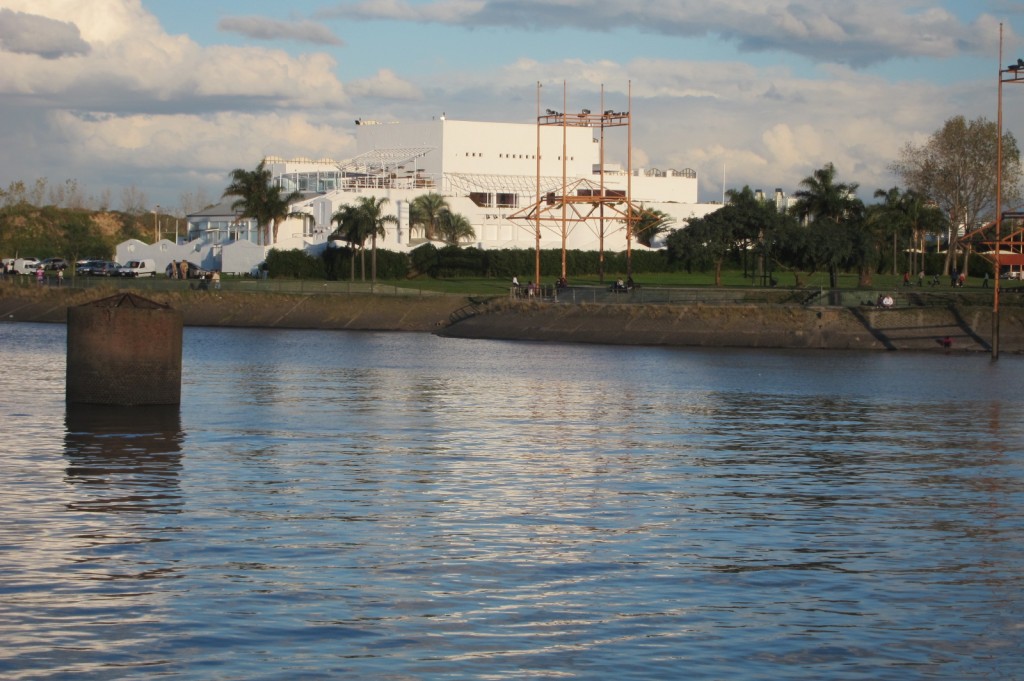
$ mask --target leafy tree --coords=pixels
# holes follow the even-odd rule
[[[723,208],[705,216],[691,220],[686,228],[673,230],[666,239],[666,245],[671,259],[682,264],[689,271],[696,269],[706,271],[709,267],[714,269],[716,287],[721,285],[721,272],[723,264],[735,245],[733,229],[734,225],[722,214]]]
[[[793,193],[797,200],[792,210],[794,215],[809,223],[808,256],[815,266],[828,269],[831,288],[838,288],[838,273],[840,268],[855,261],[859,269],[861,286],[870,286],[871,275],[869,257],[870,249],[862,247],[854,249],[855,238],[861,244],[866,243],[856,231],[863,228],[864,205],[856,196],[858,184],[836,183],[836,169],[831,162],[800,181],[801,188]]]
[[[290,215],[289,206],[302,197],[297,190],[283,197],[280,186],[273,184],[270,170],[266,168],[264,159],[254,170],[236,169],[230,172],[231,183],[223,192],[222,197],[233,196],[239,197],[232,205],[232,209],[240,212],[241,217],[250,218],[256,220],[258,228],[266,231],[266,244],[271,245],[277,242],[279,223]]]
[[[686,228],[673,230],[665,240],[670,262],[682,264],[687,270],[714,268],[716,285],[721,285],[721,270],[731,255],[742,254],[744,262],[748,253],[758,255],[758,268],[768,279],[769,271],[783,253],[780,241],[785,234],[785,228],[794,221],[778,211],[774,203],[759,200],[748,185],[739,190],[730,190],[727,194],[729,203],[707,216],[691,220]]]
[[[942,271],[948,275],[955,256],[955,232],[961,225],[970,231],[995,218],[996,181],[998,126],[982,117],[969,121],[962,116],[952,117],[922,145],[905,144],[899,158],[889,166],[909,188],[920,193],[939,207],[949,219],[947,239],[950,244]],[[1022,172],[1019,149],[1012,133],[1004,132],[1003,137],[1002,195],[1008,206],[1020,203]]]
[[[414,198],[410,205],[410,222],[414,225],[419,225],[424,228],[425,238],[429,240],[436,239],[440,231],[442,216],[450,210],[447,201],[442,195],[432,192]]]

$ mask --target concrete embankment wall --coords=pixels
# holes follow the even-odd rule
[[[454,296],[294,295],[289,294],[185,291],[174,293],[153,293],[151,299],[182,311],[185,326],[374,330],[433,332],[447,337],[636,345],[820,349],[991,352],[992,309],[980,307],[912,307],[884,310],[871,308],[805,307],[798,305],[657,305],[647,304],[575,305],[540,303],[520,303],[499,299],[472,308],[468,299]],[[112,294],[111,290],[32,289],[0,287],[0,320],[65,323],[68,309]],[[1000,313],[1000,353],[1024,353],[1024,308],[1010,306]],[[950,339],[951,348],[944,347],[943,340]]]
[[[914,308],[890,309],[749,305],[706,306],[702,305],[550,305],[536,304],[498,305],[437,332],[450,337],[643,345],[769,348],[991,352],[991,310],[979,308]],[[1018,308],[1001,313],[1000,352],[1017,353],[1024,351],[1024,316]]]
[[[301,295],[188,290],[179,292],[147,292],[144,297],[182,312],[185,326],[218,326],[231,327],[413,331],[433,331],[447,324],[452,313],[467,304],[468,300],[455,296],[415,296],[405,297],[365,295]],[[116,293],[116,288],[87,290],[13,288],[9,290],[0,289],[0,320],[65,323],[68,308],[92,302]]]

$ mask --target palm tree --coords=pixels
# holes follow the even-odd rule
[[[874,193],[874,197],[883,200],[878,206],[873,206],[869,214],[869,224],[883,233],[878,237],[891,236],[892,250],[892,256],[891,273],[896,276],[898,264],[898,237],[904,234],[909,228],[909,218],[906,211],[906,200],[899,187],[893,187],[887,190],[878,188]],[[907,271],[913,268],[909,266]]]
[[[261,234],[265,228],[265,245],[273,245],[277,240],[279,223],[289,215],[289,205],[300,199],[302,195],[296,190],[285,196],[281,196],[281,187],[272,183],[271,171],[265,167],[265,160],[262,160],[254,170],[236,169],[230,172],[231,183],[223,192],[222,197],[233,196],[240,197],[230,205],[242,217],[254,219]]]
[[[441,216],[450,209],[447,202],[442,195],[431,192],[417,197],[410,203],[410,223],[423,226],[425,235],[428,240],[435,239],[439,232]]]
[[[446,210],[440,214],[438,226],[439,234],[448,245],[457,246],[461,241],[475,238],[475,231],[468,219],[462,215]]]
[[[832,163],[828,163],[800,182],[801,189],[793,193],[797,200],[792,210],[797,217],[817,225],[816,241],[819,261],[828,267],[831,287],[838,288],[838,269],[843,260],[850,257],[853,249],[853,240],[847,230],[853,223],[859,223],[863,213],[863,205],[855,195],[858,184],[836,183],[836,169]],[[864,259],[860,258],[862,280],[865,274]],[[866,277],[870,280],[869,270]]]
[[[638,242],[648,247],[652,247],[654,240],[661,234],[669,230],[673,220],[670,216],[660,210],[641,207],[640,213],[634,227],[634,236]]]
[[[332,224],[336,223],[338,227],[328,238],[332,240],[342,240],[348,243],[351,250],[350,265],[350,281],[354,281],[355,267],[355,256],[358,244],[362,242],[361,236],[362,230],[359,222],[364,218],[362,214],[355,206],[345,205],[334,213],[331,220]]]
[[[389,214],[383,214],[383,207],[388,201],[386,197],[377,198],[370,196],[357,198],[357,210],[362,214],[362,218],[359,222],[364,228],[371,240],[372,246],[371,275],[371,281],[376,284],[376,239],[378,235],[382,237],[386,235],[385,224],[397,224],[398,220],[396,216]]]

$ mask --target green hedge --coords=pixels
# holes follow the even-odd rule
[[[352,263],[353,249],[347,245],[343,247],[329,247],[323,252],[322,257],[326,279],[345,281],[350,279],[352,272]],[[409,274],[410,261],[408,255],[382,249],[377,249],[376,254],[378,279],[398,280],[406,278]],[[355,276],[357,280],[361,278],[362,266],[360,260],[361,256],[357,250],[355,256]],[[372,271],[372,250],[365,253],[366,263],[366,273],[369,278]]]
[[[427,242],[407,254],[380,249],[376,253],[378,279],[395,280],[424,274],[432,278],[483,277],[506,279],[516,276],[525,281],[532,279],[536,266],[536,252],[529,249],[482,250],[474,247],[437,246]],[[351,277],[352,248],[345,246],[327,248],[319,258],[310,256],[301,250],[280,251],[272,250],[266,259],[270,276],[303,279],[313,278],[344,281]],[[566,254],[566,273],[568,277],[591,276],[599,272],[600,258],[598,251],[568,250]],[[638,274],[676,271],[665,251],[633,251],[633,272]],[[562,270],[562,254],[560,249],[541,250],[541,277],[558,277]],[[603,270],[607,273],[625,273],[627,269],[626,252],[605,252]],[[361,279],[361,254],[356,250],[355,277]],[[372,252],[366,251],[366,276],[370,276]]]

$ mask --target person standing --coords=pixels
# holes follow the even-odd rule
[[[215,290],[219,290],[221,288],[220,283],[220,277],[219,270],[214,270],[211,275],[211,279]]]
[[[987,271],[983,274],[983,279],[982,288],[988,288],[989,286],[989,275]]]

